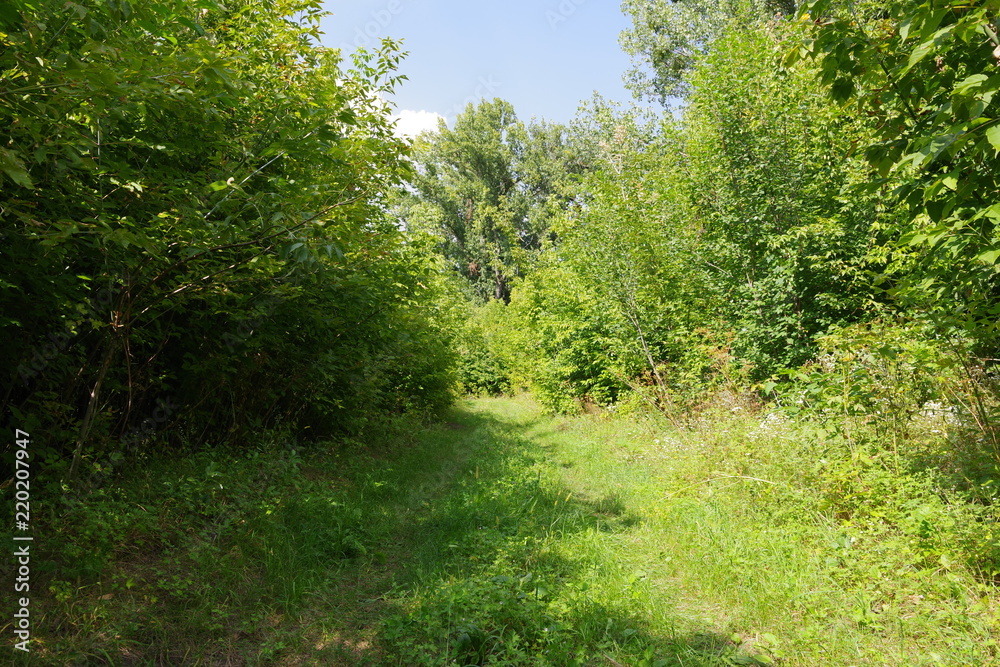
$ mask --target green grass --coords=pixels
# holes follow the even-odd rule
[[[50,592],[38,601],[32,664],[535,665],[726,666],[997,665],[998,607],[995,587],[996,518],[990,502],[968,503],[943,475],[899,470],[899,456],[883,461],[874,446],[844,445],[816,427],[735,411],[679,431],[652,418],[550,417],[528,398],[463,401],[441,425],[380,436],[378,441],[305,454],[280,445],[242,456],[215,450],[176,461],[147,460],[128,481],[106,486],[81,505],[60,508],[44,542],[46,566],[38,581]]]

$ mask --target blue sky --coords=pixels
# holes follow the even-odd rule
[[[426,124],[439,114],[451,122],[469,101],[499,96],[511,102],[522,121],[536,116],[563,123],[571,121],[581,101],[590,99],[595,90],[611,100],[628,101],[632,98],[621,81],[630,61],[618,46],[618,35],[630,22],[621,12],[619,0],[508,0],[501,2],[442,0],[326,0],[324,7],[335,14],[323,20],[324,44],[353,51],[356,45],[374,47],[382,36],[404,39],[404,50],[409,52],[400,69],[409,79],[400,86],[394,101],[408,123]]]

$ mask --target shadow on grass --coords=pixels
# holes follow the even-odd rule
[[[369,598],[364,614],[357,614],[348,595],[327,611],[343,621],[328,635],[337,639],[309,658],[326,664],[421,665],[539,664],[568,665],[618,664],[698,667],[726,664],[725,659],[744,659],[740,664],[756,664],[725,637],[708,629],[693,633],[653,628],[629,600],[629,591],[622,591],[621,599],[608,600],[592,587],[602,567],[617,567],[587,553],[568,553],[563,540],[586,533],[593,539],[630,529],[643,521],[612,495],[590,498],[576,496],[558,483],[542,448],[522,435],[545,421],[544,417],[512,424],[485,413],[456,412],[449,417],[451,426],[441,429],[400,462],[393,503],[401,520],[383,548],[387,558],[373,578],[382,582],[379,595]]]
[[[632,593],[642,588],[641,578],[623,582],[622,594],[607,595],[594,582],[619,566],[578,545],[599,542],[642,523],[615,495],[576,496],[559,483],[559,469],[542,446],[525,435],[550,425],[541,415],[508,416],[512,403],[500,401],[483,410],[455,409],[440,426],[396,434],[394,441],[299,455],[291,447],[250,457],[245,453],[206,452],[177,461],[150,462],[135,479],[91,500],[50,527],[50,546],[62,538],[65,547],[38,560],[50,569],[38,574],[33,653],[18,660],[17,665],[400,665],[501,664],[709,666],[739,655],[736,647],[711,629],[653,628]],[[94,551],[93,564],[80,559]]]

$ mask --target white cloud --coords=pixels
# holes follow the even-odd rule
[[[437,130],[439,120],[444,120],[444,117],[434,112],[425,111],[401,110],[395,118],[395,134],[401,137],[406,136],[411,137],[415,137],[421,132],[425,130]]]

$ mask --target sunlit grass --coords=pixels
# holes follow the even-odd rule
[[[983,665],[997,662],[997,598],[982,571],[990,508],[969,509],[930,477],[899,475],[860,460],[838,465],[824,433],[768,415],[720,415],[680,432],[654,418],[548,417],[527,398],[466,401],[441,426],[400,428],[376,442],[305,454],[279,444],[252,456],[212,451],[177,462],[149,461],[141,473],[68,514],[58,530],[92,558],[50,553],[53,568],[34,656],[51,664],[107,664],[578,665],[691,666],[765,664],[797,665]]]

